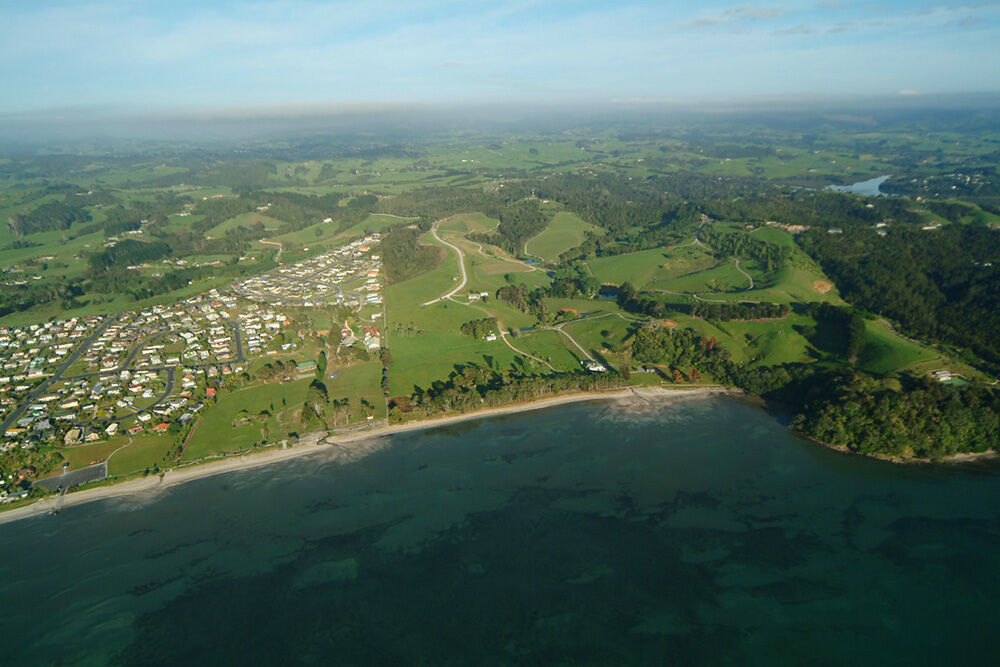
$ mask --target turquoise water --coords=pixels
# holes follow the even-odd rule
[[[0,643],[2,664],[243,665],[266,664],[571,665],[861,665],[995,664],[1000,551],[1000,478],[993,472],[951,468],[903,467],[841,455],[792,437],[776,420],[752,405],[714,397],[656,406],[592,402],[393,437],[380,450],[352,464],[334,464],[323,454],[258,469],[208,478],[152,494],[69,507],[60,514],[0,525]]]

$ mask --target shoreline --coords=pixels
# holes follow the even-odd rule
[[[902,456],[874,453],[859,452],[842,445],[835,445],[798,431],[794,429],[790,429],[793,434],[820,446],[826,449],[851,456],[856,456],[894,464],[914,466],[925,465],[937,466],[944,465],[970,465],[994,463],[1000,462],[1000,452],[989,450],[982,452],[965,452],[953,454],[937,459],[913,456]]]
[[[339,460],[346,462],[358,458],[368,452],[368,448],[343,446],[407,432],[430,429],[466,421],[527,412],[579,402],[633,398],[644,400],[652,398],[684,398],[722,394],[743,395],[741,391],[723,387],[697,387],[670,389],[662,387],[631,387],[609,391],[577,391],[529,401],[453,415],[448,415],[398,424],[390,424],[341,435],[323,435],[319,432],[304,435],[296,446],[285,448],[273,447],[261,451],[229,457],[215,461],[165,470],[162,476],[154,475],[74,492],[66,492],[62,508],[110,498],[157,490],[220,474],[259,467],[320,453],[340,452]],[[54,495],[36,501],[26,506],[0,512],[0,525],[18,520],[50,513],[59,498]]]

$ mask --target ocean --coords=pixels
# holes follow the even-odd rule
[[[210,477],[154,492],[67,507],[63,512],[0,525],[0,663],[14,665],[869,665],[995,664],[1000,658],[994,631],[1000,621],[1000,477],[995,471],[955,466],[902,466],[840,454],[792,436],[780,421],[752,404],[722,396],[660,403],[593,401],[390,436],[366,458],[342,465],[323,453],[273,465]]]

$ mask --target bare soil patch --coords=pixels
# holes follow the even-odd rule
[[[812,287],[818,292],[824,294],[830,292],[833,288],[833,284],[827,281],[819,280],[813,282]]]

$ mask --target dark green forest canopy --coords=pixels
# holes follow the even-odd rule
[[[968,348],[996,368],[1000,368],[1000,231],[973,225],[950,225],[936,230],[909,230],[894,227],[884,238],[865,227],[847,228],[842,235],[812,233],[801,236],[800,245],[819,261],[824,270],[837,284],[846,300],[873,313],[879,313],[898,321],[908,332],[932,340],[940,340]]]
[[[440,247],[420,244],[421,231],[416,224],[396,227],[383,236],[381,245],[382,259],[386,276],[390,284],[401,282],[433,268],[443,259],[443,251]]]

